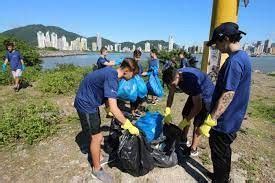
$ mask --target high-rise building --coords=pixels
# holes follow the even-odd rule
[[[172,36],[170,35],[168,39],[168,51],[172,51],[173,49],[174,41]]]
[[[52,32],[51,35],[51,47],[57,48],[58,49],[57,43],[58,39],[57,34],[54,32]]]
[[[52,45],[51,44],[50,35],[49,31],[46,32],[45,41],[45,47],[51,47]]]
[[[132,51],[135,51],[136,47],[133,43],[132,47]]]
[[[115,45],[115,51],[117,52],[121,52],[121,44],[117,43]]]
[[[269,53],[270,52],[271,44],[272,44],[270,39],[266,39],[268,40],[265,40],[264,46],[264,50],[262,50],[266,53]]]
[[[43,32],[39,31],[38,30],[37,34],[38,48],[45,48],[45,36]]]
[[[80,46],[81,44],[80,49],[80,50],[84,51],[88,50],[87,45],[87,39],[85,38],[81,38],[80,42],[81,42]]]
[[[71,41],[71,44],[72,50],[81,50],[81,43],[80,38],[76,38],[75,40]]]
[[[96,42],[92,42],[92,51],[97,51],[97,43]]]
[[[162,49],[162,45],[160,44],[158,44],[158,50],[161,51]]]
[[[67,41],[65,36],[64,35],[61,37],[62,41],[62,50],[68,50],[69,48],[69,43]]]
[[[142,51],[142,48],[140,47],[138,47],[137,50]]]
[[[145,47],[144,51],[146,52],[150,52],[150,43],[149,42],[145,42]]]
[[[275,55],[275,43],[272,43],[271,46],[270,50],[270,54]]]
[[[57,41],[57,43],[56,48],[60,50],[63,50],[63,42],[62,38],[58,38]]]
[[[100,50],[102,47],[102,39],[99,33],[97,33],[97,50]]]

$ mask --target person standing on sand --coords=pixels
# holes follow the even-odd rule
[[[134,75],[138,73],[138,66],[135,60],[131,58],[125,58],[118,69],[115,69],[111,67],[106,67],[92,72],[87,75],[83,80],[80,85],[76,95],[74,105],[77,111],[81,124],[83,132],[89,135],[90,140],[91,138],[90,147],[90,151],[92,159],[93,165],[93,169],[92,174],[99,179],[104,182],[112,182],[112,177],[102,169],[101,164],[103,159],[101,156],[101,143],[103,139],[103,136],[100,130],[100,126],[101,122],[100,115],[99,106],[103,105],[107,99],[110,109],[110,111],[117,120],[122,124],[121,127],[126,130],[128,130],[130,134],[139,135],[139,131],[129,120],[125,118],[123,114],[120,110],[117,105],[117,97],[118,85],[119,79],[124,78],[127,80],[131,79]]]
[[[25,70],[25,66],[24,63],[23,58],[20,53],[20,52],[14,49],[14,44],[12,43],[7,43],[6,47],[7,49],[6,55],[5,56],[5,60],[2,66],[2,71],[5,72],[6,70],[7,63],[9,62],[11,68],[12,74],[14,81],[14,90],[18,92],[20,89],[20,79],[24,70]]]
[[[232,151],[230,145],[235,140],[237,131],[239,130],[245,115],[247,108],[250,94],[251,76],[251,62],[246,52],[241,49],[240,44],[241,34],[246,34],[239,30],[239,26],[235,23],[231,22],[226,22],[214,29],[211,40],[206,44],[209,46],[215,44],[216,48],[222,53],[226,53],[230,56],[225,61],[218,74],[218,77],[212,99],[212,108],[210,113],[204,123],[200,128],[201,133],[207,136],[210,134],[209,142],[211,151],[211,157],[213,164],[213,182],[217,182],[221,183],[230,181],[229,177],[231,168],[231,155]]]

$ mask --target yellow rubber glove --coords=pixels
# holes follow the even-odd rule
[[[121,127],[125,130],[128,130],[130,134],[135,135],[139,135],[139,131],[138,128],[137,128],[133,125],[132,124],[127,118],[126,121]]]
[[[164,117],[165,115],[164,120],[165,124],[168,124],[169,125],[172,121],[171,108],[170,107],[166,107]]]
[[[188,120],[184,118],[179,124],[178,127],[182,130],[187,126],[191,125],[190,124],[190,121],[186,121]]]
[[[104,108],[107,115],[111,117],[113,117],[113,115],[110,111],[110,107],[106,107]]]
[[[216,121],[212,119],[211,115],[209,114],[202,125],[199,127],[200,134],[202,134],[207,137],[211,136],[210,135],[209,132],[212,127],[217,125],[217,122]]]

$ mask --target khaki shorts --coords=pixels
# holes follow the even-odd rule
[[[12,71],[13,78],[21,77],[22,75],[22,70],[20,69],[16,69],[18,70]]]

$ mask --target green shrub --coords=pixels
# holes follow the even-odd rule
[[[39,80],[38,85],[39,90],[45,93],[62,94],[68,94],[75,93],[81,81],[86,74],[92,70],[91,68],[85,68],[77,67],[73,65],[68,64],[70,65],[63,64],[65,65],[59,65],[56,69],[52,70],[49,70],[42,74]]]
[[[14,103],[14,102],[4,106],[0,107],[1,111],[0,112],[0,145],[5,145],[9,144],[9,145],[17,142],[21,142],[31,144],[35,141],[37,141],[55,132],[56,128],[56,124],[58,123],[58,109],[50,103],[41,101],[28,100],[27,102]]]
[[[273,123],[275,123],[275,106],[274,104],[270,104],[270,105],[263,102],[259,100],[255,100],[257,101],[251,101],[249,105],[249,112],[250,116],[257,118],[264,119]]]

